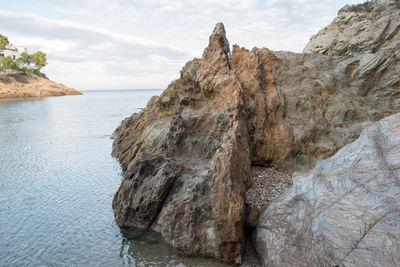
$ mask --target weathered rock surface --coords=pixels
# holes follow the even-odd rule
[[[320,53],[332,56],[337,56],[352,55],[362,53],[371,53],[384,52],[389,56],[395,55],[398,57],[400,54],[399,46],[400,48],[400,16],[399,11],[400,5],[400,1],[396,0],[374,0],[356,5],[347,5],[340,9],[337,16],[331,24],[319,31],[316,35],[312,36],[310,41],[305,47],[303,52],[308,53]]]
[[[306,174],[298,174],[293,177],[294,186],[289,189],[266,209],[262,211],[257,229],[257,248],[266,266],[400,266],[400,114],[397,113],[365,129],[357,140],[341,149],[333,156],[318,163],[315,168]]]
[[[57,83],[48,79],[32,73],[27,73],[25,74],[16,74],[4,76],[0,76],[0,99],[18,98],[37,97],[57,96],[70,95],[80,95],[81,93],[75,89],[69,88],[62,84]]]
[[[114,143],[114,155],[119,158],[126,171],[122,184],[114,198],[113,205],[117,222],[122,226],[133,226],[144,230],[153,229],[161,233],[164,239],[178,249],[193,254],[214,256],[229,261],[241,262],[242,247],[244,240],[243,225],[246,185],[249,178],[250,166],[249,137],[243,108],[241,87],[229,65],[229,47],[223,24],[218,24],[210,38],[210,43],[204,52],[203,59],[196,59],[188,63],[181,73],[181,78],[171,84],[160,97],[153,97],[144,112],[135,115],[125,120],[117,130],[118,135]]]
[[[354,55],[332,56],[319,53],[307,53],[273,52],[265,48],[248,50],[235,45],[231,52],[223,24],[217,24],[202,57],[188,62],[183,68],[179,79],[173,81],[159,97],[153,97],[143,111],[124,120],[116,131],[113,152],[126,170],[123,181],[113,200],[113,209],[119,226],[158,231],[169,244],[186,253],[211,256],[233,262],[240,262],[243,249],[245,214],[251,214],[253,223],[257,210],[246,212],[246,190],[250,187],[251,166],[273,167],[286,173],[309,170],[317,161],[333,155],[341,148],[356,139],[362,130],[375,122],[400,110],[400,83],[395,81],[398,77],[399,56],[382,56],[389,44],[380,46],[380,51],[360,52]],[[385,42],[397,42],[398,38],[396,34]]]
[[[400,83],[400,48],[400,1],[396,0],[375,0],[352,6],[347,5],[338,12],[338,16],[334,19],[332,23],[313,36],[310,41],[304,49],[303,53],[319,53],[340,58],[341,64],[346,65],[353,78],[357,80],[353,85],[353,92],[375,103],[378,103],[388,108],[393,108],[399,110],[400,104],[398,96]]]

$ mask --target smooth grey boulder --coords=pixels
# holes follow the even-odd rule
[[[357,140],[338,151],[334,156],[318,162],[315,168],[305,174],[295,174],[293,178],[294,185],[262,211],[258,223],[256,235],[257,250],[265,266],[400,266],[400,112],[380,121],[365,129]]]

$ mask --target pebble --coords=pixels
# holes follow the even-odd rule
[[[291,175],[285,174],[276,170],[272,168],[258,167],[252,167],[252,186],[247,190],[246,197],[246,204],[255,204],[261,208],[264,204],[269,203],[272,199],[282,194],[285,188],[291,187],[293,184]]]

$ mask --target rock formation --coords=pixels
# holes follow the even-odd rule
[[[396,0],[374,0],[357,5],[347,5],[340,9],[337,16],[331,24],[319,31],[316,35],[312,36],[310,41],[304,49],[303,53],[321,53],[326,55],[335,56],[353,55],[357,54],[384,53],[389,57],[394,55],[399,56],[400,52],[399,48],[400,44],[399,32],[400,28],[400,17],[399,15],[400,1]]]
[[[243,103],[241,86],[235,75],[231,70],[229,60],[229,47],[223,24],[217,24],[210,38],[210,44],[205,50],[202,59],[196,59],[186,64],[181,73],[181,78],[172,83],[159,97],[153,97],[148,104],[145,111],[126,119],[117,130],[118,135],[114,142],[114,155],[119,158],[126,171],[122,184],[114,198],[113,205],[117,222],[122,226],[135,227],[144,230],[153,229],[160,232],[166,241],[180,250],[193,254],[214,256],[229,261],[241,262],[242,245],[244,241],[243,226],[245,192],[250,170],[250,155],[249,140]]]
[[[341,64],[347,65],[349,71],[358,82],[353,84],[353,91],[359,95],[364,97],[373,103],[377,103],[391,109],[399,110],[400,105],[399,94],[400,79],[399,75],[400,67],[400,30],[400,0],[376,0],[357,5],[343,7],[331,24],[326,27],[313,37],[304,49],[304,53],[319,53],[340,58]]]
[[[126,171],[122,183],[113,200],[113,207],[117,223],[123,227],[134,227],[144,230],[154,230],[160,233],[169,244],[186,253],[216,257],[231,262],[240,262],[244,243],[244,226],[246,209],[254,209],[245,205],[246,191],[250,186],[251,166],[273,167],[287,173],[310,170],[317,161],[331,156],[342,147],[356,139],[362,130],[377,121],[398,111],[400,107],[399,59],[396,53],[387,56],[392,46],[386,42],[397,42],[400,38],[396,31],[390,34],[391,38],[384,38],[378,50],[367,51],[361,50],[343,55],[327,55],[306,49],[307,53],[273,52],[265,48],[254,48],[250,51],[235,45],[231,53],[223,24],[218,23],[210,37],[209,44],[200,59],[195,58],[184,66],[179,79],[172,82],[162,94],[151,99],[144,110],[124,120],[117,130],[113,146],[113,155],[117,157]]]
[[[35,97],[57,96],[68,95],[80,95],[81,93],[74,89],[66,87],[65,85],[57,83],[46,78],[32,73],[28,73],[24,74],[0,75],[0,99],[18,98]]]
[[[314,169],[305,174],[298,174],[293,177],[294,186],[287,190],[279,199],[274,201],[260,216],[256,235],[258,252],[266,266],[399,266],[400,262],[400,119],[399,112],[365,129],[357,140],[343,148],[330,158],[319,162]]]

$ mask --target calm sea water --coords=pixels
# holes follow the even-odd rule
[[[121,169],[118,162],[110,156],[112,143],[110,136],[121,120],[144,107],[152,95],[160,94],[162,90],[131,90],[127,91],[89,91],[80,96],[72,96],[13,101],[0,101],[0,266],[118,266],[122,265],[145,266],[221,266],[221,263],[210,259],[185,257],[177,254],[175,250],[164,243],[157,234],[131,231],[121,231],[115,223],[111,206],[112,198],[122,179]]]

